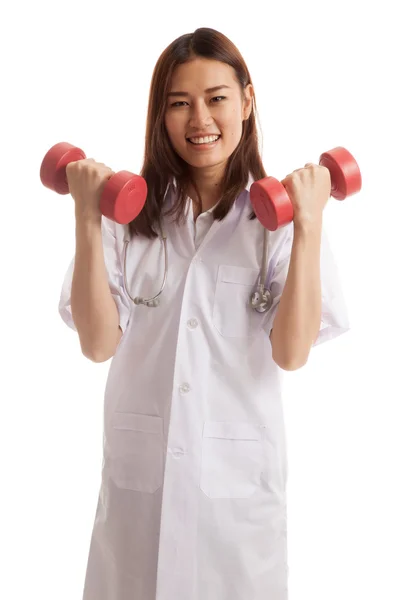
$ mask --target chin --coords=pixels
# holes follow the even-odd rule
[[[200,161],[186,160],[184,161],[192,167],[192,168],[201,169],[209,169],[217,167],[225,166],[227,164],[228,158],[222,158],[219,160],[212,160],[204,161],[206,160]]]

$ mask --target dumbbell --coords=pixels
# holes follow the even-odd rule
[[[104,216],[120,224],[126,224],[135,219],[143,208],[147,195],[147,185],[144,178],[127,171],[121,171],[112,175],[106,183],[100,199],[100,210]],[[69,163],[85,159],[86,155],[82,150],[66,142],[62,142],[53,146],[46,154],[42,162],[40,170],[40,178],[43,185],[59,194],[65,195],[69,193],[66,172],[66,167]]]
[[[250,190],[250,198],[254,212],[261,223],[266,229],[273,231],[293,221],[293,207],[286,189],[278,180],[272,177],[267,177],[252,183]],[[330,171],[331,183],[331,196],[338,200],[343,200],[349,196],[361,191],[362,181],[360,170],[354,157],[343,147],[337,147],[320,155],[319,165],[326,167]]]

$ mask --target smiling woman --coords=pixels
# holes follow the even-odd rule
[[[179,101],[169,103],[165,115],[165,123],[170,141],[175,151],[187,164],[190,178],[187,189],[188,195],[193,199],[195,206],[195,216],[212,208],[219,200],[223,190],[221,186],[228,161],[240,143],[243,131],[243,122],[249,118],[252,109],[253,87],[250,83],[243,90],[239,84],[233,68],[222,62],[201,57],[195,57],[175,69],[171,83],[172,91],[167,94],[168,99],[175,98]],[[223,89],[225,96],[214,96],[215,93]],[[212,85],[215,81],[225,81],[227,84]]]
[[[190,179],[187,190],[188,194],[194,201],[196,210],[195,214],[209,210],[217,203],[223,190],[221,185],[229,158],[239,145],[243,130],[243,122],[249,118],[252,109],[253,87],[250,83],[243,90],[239,85],[233,67],[222,62],[201,57],[196,57],[176,68],[171,81],[172,91],[168,93],[167,98],[186,98],[168,105],[165,115],[165,123],[169,138],[175,151],[187,164]],[[214,96],[215,92],[225,90],[226,96]],[[224,81],[228,83],[211,86],[216,81]]]
[[[211,217],[216,220],[225,218],[238,195],[247,186],[249,175],[257,180],[266,176],[259,151],[256,121],[256,101],[250,73],[237,47],[223,34],[209,28],[200,28],[193,34],[186,34],[175,40],[164,50],[156,64],[151,82],[147,120],[144,163],[140,174],[147,180],[148,194],[143,212],[129,226],[132,235],[139,234],[155,238],[164,197],[169,185],[173,180],[177,187],[176,198],[168,212],[178,223],[183,221],[187,196],[193,200],[196,217],[216,205]]]
[[[177,67],[174,72],[171,83],[171,90],[167,95],[168,99],[175,98],[176,102],[168,103],[165,115],[165,123],[169,138],[175,151],[187,163],[190,179],[187,192],[197,206],[197,214],[207,211],[217,203],[222,192],[221,185],[228,160],[238,146],[242,136],[243,124],[250,116],[254,91],[250,83],[243,90],[238,82],[233,67],[222,62],[201,57],[196,57]],[[226,93],[223,97],[213,95],[222,90]],[[227,82],[221,84],[211,85],[217,81]]]
[[[298,368],[311,337],[315,337],[322,305],[323,322],[317,339],[331,339],[347,329],[346,313],[329,253],[322,254],[323,303],[319,290],[319,232],[294,234],[293,227],[283,227],[269,236],[260,221],[253,219],[250,192],[252,180],[266,177],[259,152],[255,118],[255,95],[249,72],[238,50],[225,36],[211,29],[199,29],[174,41],[158,59],[151,84],[142,175],[149,189],[142,213],[131,224],[132,239],[124,226],[104,218],[94,228],[86,223],[77,228],[77,250],[63,287],[59,310],[65,321],[79,329],[89,320],[91,324],[87,355],[101,361],[113,355],[104,402],[104,453],[102,483],[87,570],[84,600],[234,600],[287,600],[286,497],[286,451],[279,369]],[[314,179],[307,170],[308,192]],[[82,184],[82,198],[86,199],[88,187]],[[160,293],[151,295],[159,280]],[[130,295],[134,288],[141,296]]]

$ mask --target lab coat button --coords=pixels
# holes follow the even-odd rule
[[[183,383],[185,384],[180,385],[179,389],[181,393],[188,393],[191,389],[189,384],[187,383]]]
[[[176,448],[172,450],[172,454],[175,458],[179,458],[185,454],[182,448]]]
[[[189,320],[187,324],[189,328],[193,330],[194,329],[198,326],[198,322],[197,319],[193,318]]]

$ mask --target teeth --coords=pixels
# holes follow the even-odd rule
[[[214,135],[216,136],[212,136],[193,138],[189,138],[192,143],[199,144],[211,143],[215,141],[219,138],[219,135]]]

